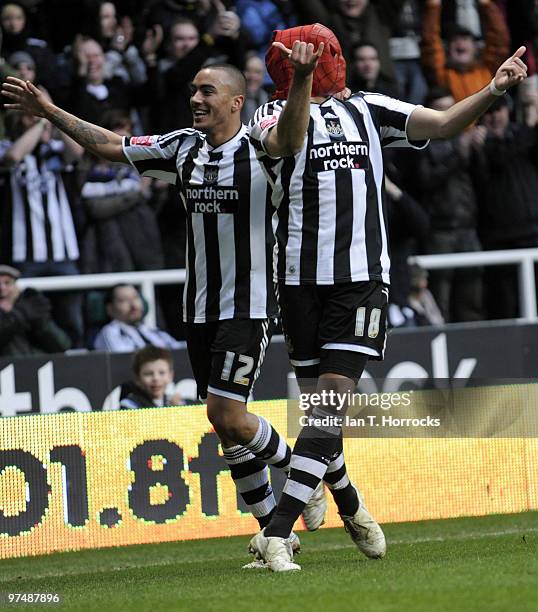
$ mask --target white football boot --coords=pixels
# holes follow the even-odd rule
[[[271,537],[266,537],[263,530],[255,535],[251,540],[249,546],[249,552],[253,553],[256,557],[264,560],[271,571],[276,572],[296,571],[301,570],[301,566],[293,562],[293,554],[291,538]]]
[[[325,516],[327,509],[327,502],[323,480],[321,480],[303,510],[302,517],[305,525],[308,531],[316,531],[325,521]]]
[[[353,485],[357,493],[359,501],[359,508],[354,516],[347,516],[341,515],[344,525],[345,530],[350,534],[352,540],[363,554],[369,558],[374,559],[379,559],[384,557],[386,553],[386,542],[385,537],[381,528],[368,511],[364,504],[363,494]]]
[[[257,558],[246,565],[242,566],[242,569],[270,569],[268,564],[261,558]],[[291,545],[292,553],[294,555],[300,553],[300,540],[297,534],[292,531],[288,539]],[[249,546],[249,551],[252,552],[250,548]],[[258,553],[255,554],[258,555]]]

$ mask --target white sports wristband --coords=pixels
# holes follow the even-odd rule
[[[506,90],[500,90],[495,86],[495,82],[494,78],[493,78],[489,85],[489,90],[491,94],[498,97],[504,95],[506,92]]]

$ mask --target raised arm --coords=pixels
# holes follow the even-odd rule
[[[319,58],[323,52],[324,44],[320,43],[318,49],[314,52],[314,46],[310,43],[295,41],[292,50],[288,49],[280,42],[273,42],[288,59],[294,67],[294,73],[286,105],[275,126],[269,133],[264,145],[268,154],[273,157],[283,157],[294,155],[301,150],[309,123],[310,113],[310,101],[313,78],[313,72]]]
[[[480,0],[479,6],[481,15],[483,20],[483,27],[485,42],[485,47],[482,56],[483,61],[489,69],[493,72],[501,61],[510,52],[510,34],[502,14],[500,10],[495,3],[490,0]]]
[[[117,134],[98,126],[82,120],[58,107],[48,100],[41,90],[28,81],[24,81],[15,77],[8,77],[2,85],[2,94],[12,101],[8,104],[5,104],[5,108],[21,111],[39,117],[45,118],[87,150],[94,154],[110,161],[128,163],[122,148],[122,138]]]
[[[409,140],[419,140],[445,138],[450,138],[460,132],[479,118],[503,92],[524,80],[527,75],[527,69],[525,63],[520,59],[527,49],[523,45],[515,53],[499,67],[491,83],[478,92],[460,101],[444,112],[431,109],[419,107],[410,115],[407,130]]]
[[[446,85],[446,79],[447,75],[446,66],[446,58],[441,36],[441,0],[426,0],[423,15],[421,49],[422,47],[421,60],[425,70],[436,85]]]
[[[41,119],[28,129],[18,138],[14,141],[10,148],[5,151],[2,161],[8,166],[15,165],[21,162],[24,156],[32,152],[40,140],[44,132],[50,125],[46,119]]]

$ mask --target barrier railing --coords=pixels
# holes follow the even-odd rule
[[[495,251],[412,256],[409,263],[416,263],[428,270],[482,266],[507,265],[517,265],[519,273],[519,289],[521,309],[521,318],[530,322],[538,321],[534,264],[538,259],[538,248]],[[156,325],[155,286],[166,284],[184,284],[186,277],[186,269],[172,269],[168,270],[63,276],[19,279],[19,283],[22,288],[31,287],[44,291],[56,291],[106,288],[119,283],[131,283],[139,286],[148,304],[146,320],[149,325]]]
[[[534,263],[538,261],[538,248],[520,249],[496,251],[472,252],[414,256],[409,259],[409,263],[417,263],[422,267],[429,270],[482,266],[506,265],[513,264],[518,266],[521,318],[529,322],[538,322],[536,294],[536,283],[534,267]]]
[[[167,284],[184,284],[186,277],[186,269],[172,269],[170,270],[158,270],[139,272],[129,272],[98,274],[83,274],[75,276],[65,276],[22,278],[18,281],[21,288],[31,287],[43,291],[58,291],[107,288],[120,283],[127,283],[139,286],[148,306],[148,310],[145,321],[151,326],[156,326],[156,309],[155,286]],[[178,310],[179,308],[179,295],[178,297]]]

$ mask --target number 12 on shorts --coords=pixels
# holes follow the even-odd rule
[[[248,386],[250,381],[247,375],[251,373],[254,365],[254,358],[250,356],[239,354],[238,359],[239,364],[242,364],[241,367],[237,368],[233,378],[233,382],[241,385]],[[236,354],[227,350],[221,377],[222,380],[226,381],[230,380],[234,359]]]
[[[369,320],[367,334],[369,338],[374,338],[378,337],[381,318],[381,309],[377,308],[372,308],[369,316]],[[364,336],[366,321],[366,307],[359,307],[357,310],[356,315],[355,336],[361,337]]]

